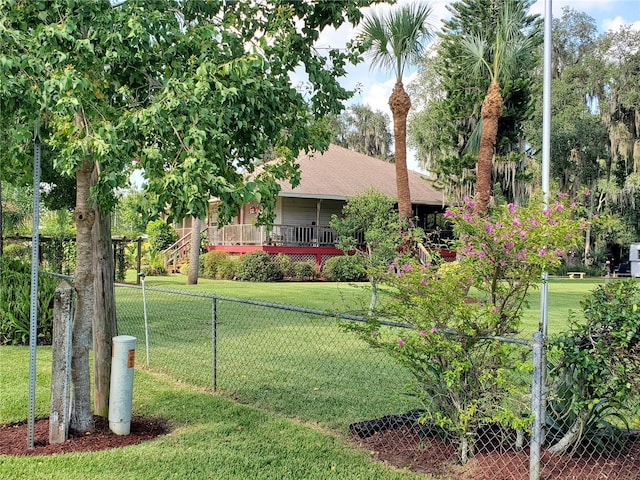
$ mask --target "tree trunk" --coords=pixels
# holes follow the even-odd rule
[[[498,82],[492,80],[482,105],[481,114],[483,121],[483,125],[477,162],[475,195],[477,200],[476,211],[482,214],[488,213],[488,211],[492,188],[492,165],[496,142],[498,127],[498,121],[501,115],[503,107],[503,99],[500,92],[500,86]]]
[[[76,236],[77,256],[74,282],[77,298],[73,329],[72,354],[73,409],[71,417],[71,429],[77,432],[84,433],[94,431],[93,417],[91,409],[91,391],[89,357],[89,351],[91,339],[91,330],[94,305],[92,230],[95,217],[95,213],[88,201],[90,192],[91,176],[93,169],[93,162],[85,160],[77,171],[76,178],[77,188],[74,218],[76,226]]]
[[[111,349],[112,339],[117,333],[114,282],[114,262],[111,238],[111,227],[110,216],[102,214],[100,207],[95,206],[95,222],[93,228],[93,264],[94,278],[93,282],[95,294],[93,322],[94,387],[94,414],[108,419],[111,366]]]
[[[202,221],[194,217],[192,226],[188,274],[187,281],[187,285],[193,285],[197,284],[198,280],[200,245],[200,238]]]
[[[395,159],[396,182],[399,213],[401,220],[407,220],[412,223],[413,216],[406,159],[406,126],[408,113],[411,107],[411,102],[409,96],[404,90],[402,82],[398,81],[395,85],[389,100],[389,105],[393,116],[394,128]]]
[[[568,429],[563,437],[555,444],[548,448],[549,452],[555,455],[561,455],[565,453],[573,446],[575,447],[582,437],[584,426],[589,418],[591,411],[589,408],[585,408],[579,412],[573,425]]]

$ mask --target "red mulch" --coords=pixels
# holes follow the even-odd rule
[[[138,444],[144,441],[149,441],[169,431],[166,422],[160,419],[153,418],[137,417],[132,418],[130,435],[116,435],[109,430],[109,423],[107,419],[95,417],[95,431],[89,434],[81,435],[72,435],[64,442],[56,444],[49,444],[49,419],[40,419],[35,421],[34,428],[34,449],[27,449],[28,426],[26,422],[17,424],[0,426],[0,455],[46,455],[75,452],[91,452]]]
[[[388,430],[376,433],[372,436],[358,441],[359,445],[375,454],[378,459],[393,465],[432,475],[443,480],[525,480],[529,478],[529,454],[528,449],[521,451],[507,448],[497,449],[481,449],[464,467],[456,463],[456,445],[433,437],[420,437],[414,428],[405,427],[397,430]],[[579,457],[555,456],[543,451],[540,479],[548,480],[640,480],[640,439],[635,437],[630,439],[624,452],[618,454],[602,455],[592,454]]]

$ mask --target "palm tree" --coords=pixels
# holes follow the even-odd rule
[[[501,84],[515,77],[526,59],[533,55],[536,45],[536,31],[525,32],[524,27],[527,23],[527,17],[522,4],[517,4],[511,0],[504,0],[498,12],[497,24],[491,39],[482,35],[468,36],[462,40],[463,51],[467,55],[460,60],[468,64],[473,74],[478,75],[488,74],[490,83],[481,108],[482,126],[476,171],[476,182],[475,191],[477,202],[476,211],[487,213],[492,186],[491,179],[493,158],[495,150],[499,119],[502,113],[504,102],[501,92]]]
[[[398,200],[398,208],[401,219],[412,219],[412,211],[406,160],[406,130],[407,118],[411,105],[410,99],[404,88],[402,81],[407,66],[419,59],[424,49],[424,44],[431,36],[430,29],[426,21],[431,12],[431,6],[422,2],[418,4],[407,5],[382,15],[371,14],[365,18],[360,36],[366,43],[372,60],[372,67],[382,67],[393,71],[397,79],[389,101],[389,105],[393,116],[394,130],[396,183]]]

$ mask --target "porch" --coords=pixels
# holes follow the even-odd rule
[[[220,228],[214,227],[208,227],[206,231],[209,246],[254,246],[259,245],[264,246],[269,245],[303,247],[334,247],[337,242],[337,232],[331,227],[312,224],[305,225],[289,225],[275,224],[269,233],[264,226],[257,227],[251,224],[240,224],[228,225]]]
[[[338,232],[329,226],[312,224],[295,225],[291,224],[274,224],[270,231],[264,226],[256,226],[252,224],[234,224],[221,227],[213,226],[206,227],[201,231],[206,234],[207,250],[225,251],[231,254],[242,254],[257,250],[261,250],[273,255],[284,254],[296,261],[314,260],[317,265],[322,265],[326,259],[336,256],[343,255],[343,251],[337,248]],[[447,248],[448,240],[452,238],[452,232],[436,228],[426,233],[424,243],[419,244],[419,254],[422,260],[427,259],[427,250],[438,250],[442,256],[450,260],[456,255]],[[183,236],[163,252],[165,263],[169,269],[174,269],[188,258],[191,239],[191,231],[185,231]],[[364,246],[364,236],[357,242]]]

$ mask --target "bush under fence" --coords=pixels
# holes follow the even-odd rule
[[[148,367],[195,386],[209,388],[236,401],[307,421],[316,422],[375,452],[378,458],[429,473],[431,478],[464,479],[533,479],[602,478],[628,480],[640,478],[640,442],[633,432],[618,428],[622,441],[607,445],[602,438],[585,437],[580,448],[564,454],[552,454],[544,443],[538,469],[540,476],[530,476],[529,434],[526,428],[518,430],[494,422],[479,425],[474,434],[472,456],[463,466],[459,460],[459,439],[444,426],[424,421],[425,400],[411,394],[407,387],[414,381],[411,372],[382,351],[372,348],[344,325],[350,322],[364,322],[364,318],[255,301],[145,287],[146,323],[142,288],[119,284],[116,289],[119,334],[138,336],[138,362],[148,362]],[[531,343],[520,341],[510,344],[521,361],[531,362]],[[530,397],[519,392],[513,402],[521,406],[523,418],[532,416]],[[531,385],[531,378],[527,376],[516,380]],[[384,328],[401,329],[405,326],[389,324]]]

